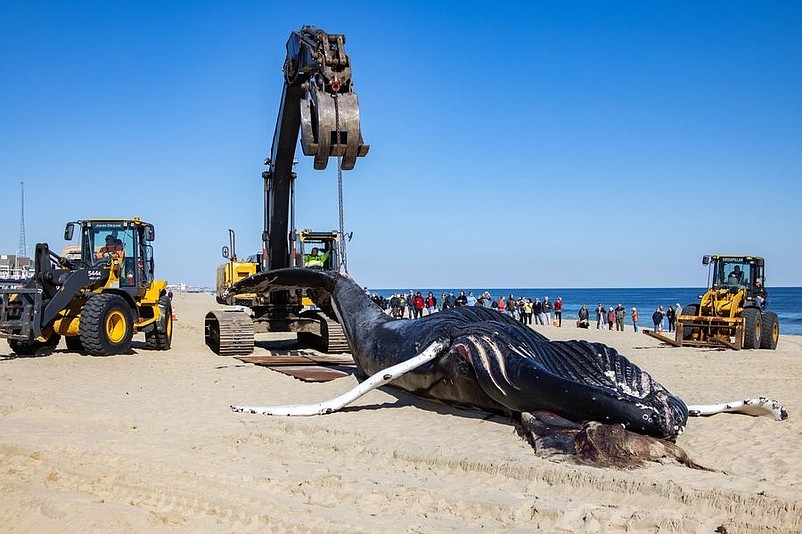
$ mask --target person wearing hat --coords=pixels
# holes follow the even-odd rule
[[[96,259],[103,259],[108,258],[121,259],[123,251],[123,247],[121,241],[117,239],[111,233],[105,236],[105,245],[98,250],[96,254]]]
[[[636,307],[632,307],[631,313],[631,317],[633,324],[634,330],[637,334],[638,330],[638,311]]]
[[[317,247],[313,247],[310,254],[304,254],[304,267],[310,268],[323,269],[330,255],[330,252],[325,252],[321,254]]]

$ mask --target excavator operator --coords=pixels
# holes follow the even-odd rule
[[[323,269],[330,255],[330,252],[319,253],[319,249],[317,247],[313,247],[310,254],[304,254],[304,266],[309,268],[313,268]]]

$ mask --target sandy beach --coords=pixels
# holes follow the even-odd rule
[[[567,317],[562,328],[535,327],[552,339],[580,338],[607,343],[642,367],[688,404],[728,401],[764,395],[781,401],[791,415],[788,420],[727,414],[691,419],[678,442],[695,461],[716,471],[708,473],[668,462],[634,470],[603,469],[582,465],[565,456],[538,457],[505,418],[433,404],[388,388],[373,391],[342,413],[306,418],[272,418],[230,412],[229,404],[263,405],[314,402],[334,397],[357,384],[352,375],[325,383],[307,383],[263,367],[215,355],[203,343],[203,316],[216,305],[210,295],[190,294],[175,296],[178,319],[171,351],[150,352],[138,335],[132,355],[95,357],[66,352],[63,341],[55,354],[40,358],[16,358],[4,340],[0,341],[0,532],[533,532],[800,532],[802,521],[802,336],[781,336],[777,350],[727,351],[696,348],[670,348],[640,333],[575,329]],[[260,345],[254,354],[269,354]]]

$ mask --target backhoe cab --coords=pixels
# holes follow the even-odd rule
[[[65,241],[73,240],[76,228],[80,231],[80,244],[77,249],[71,245],[69,257],[59,255],[51,251],[47,243],[37,243],[34,261],[34,274],[24,287],[0,291],[0,337],[7,338],[13,351],[21,355],[47,355],[55,349],[61,336],[65,336],[68,349],[95,355],[119,354],[129,351],[133,333],[144,332],[148,349],[169,350],[172,334],[172,307],[166,292],[167,282],[155,280],[152,242],[155,238],[154,225],[135,219],[89,219],[67,223],[64,234]]]
[[[765,263],[763,257],[732,255],[705,255],[701,261],[709,270],[707,291],[699,297],[699,302],[686,305],[676,319],[676,339],[672,340],[653,333],[648,334],[674,345],[713,346],[735,349],[775,349],[779,338],[779,325],[777,315],[766,309],[768,303],[765,282]]]

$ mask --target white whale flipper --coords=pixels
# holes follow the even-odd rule
[[[417,356],[378,372],[371,376],[351,390],[333,399],[319,403],[309,404],[271,406],[264,407],[246,406],[237,406],[231,405],[231,409],[236,412],[250,413],[263,415],[284,416],[308,416],[328,414],[341,409],[372,390],[396,379],[406,373],[415,369],[432,360],[443,352],[441,351],[449,345],[443,340],[438,340],[433,343]]]
[[[707,416],[722,413],[742,413],[750,415],[760,415],[768,413],[772,415],[777,420],[784,420],[788,418],[788,413],[785,409],[778,401],[769,399],[765,397],[754,398],[717,404],[703,405],[688,405],[689,416]]]

